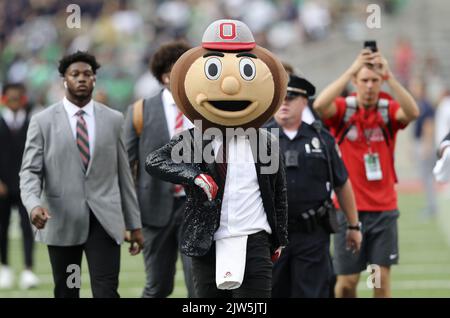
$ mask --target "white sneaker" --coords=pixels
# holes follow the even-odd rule
[[[21,274],[21,275],[19,283],[19,287],[22,289],[28,289],[33,288],[38,286],[40,282],[38,277],[30,270],[24,270]]]
[[[13,287],[14,280],[14,276],[12,270],[7,266],[1,266],[0,269],[0,289],[8,289]]]

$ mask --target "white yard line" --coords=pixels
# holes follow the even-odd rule
[[[396,281],[394,280],[391,284],[392,290],[437,290],[448,289],[449,292],[447,296],[450,297],[450,279],[448,280],[408,280]],[[369,289],[366,284],[365,280],[361,279],[360,283],[358,285],[359,290]]]

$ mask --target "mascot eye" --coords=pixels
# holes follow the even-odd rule
[[[240,67],[240,73],[243,79],[249,81],[253,79],[255,77],[256,73],[256,68],[254,63],[251,59],[247,58],[244,58],[240,60],[239,69]]]
[[[218,79],[220,75],[222,70],[222,66],[221,62],[218,58],[214,57],[209,59],[208,59],[205,64],[205,73],[208,79],[212,80],[216,80]]]

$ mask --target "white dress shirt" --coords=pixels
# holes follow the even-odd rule
[[[165,87],[162,94],[162,99],[164,110],[165,116],[170,138],[172,138],[175,134],[176,118],[179,110],[176,104],[170,91]],[[182,131],[183,131],[191,128],[195,126],[183,115],[183,126]],[[175,197],[181,197],[186,195],[184,189],[174,194]]]
[[[68,116],[69,121],[72,132],[75,141],[76,143],[76,127],[78,116],[77,118],[76,113],[81,109],[84,111],[83,117],[86,123],[88,132],[89,142],[90,157],[92,158],[94,152],[95,138],[95,125],[94,104],[92,98],[87,104],[81,108],[72,103],[64,96],[63,101],[64,108]]]
[[[244,136],[237,136],[230,141],[228,145],[227,162],[227,172],[220,219],[220,225],[213,238],[217,240],[228,237],[233,237],[253,234],[263,230],[270,234],[272,233],[264,208],[258,181],[255,164],[249,140]],[[222,140],[213,139],[213,144],[214,152],[217,157]]]
[[[11,109],[5,107],[1,115],[8,126],[10,130],[19,130],[23,125],[26,119],[26,111],[22,109],[21,109],[14,113]]]
[[[176,117],[178,113],[178,108],[175,103],[175,102],[171,93],[168,89],[164,89],[162,95],[162,100],[164,108],[165,116],[170,137],[171,138],[174,136],[175,132]],[[183,130],[189,129],[195,126],[183,115]]]

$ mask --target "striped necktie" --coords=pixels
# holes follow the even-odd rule
[[[183,113],[177,108],[176,107],[177,113],[175,121],[174,135],[181,133],[183,130]],[[173,190],[175,195],[177,196],[181,195],[183,190],[183,186],[178,184],[175,184]],[[174,105],[175,107],[177,106],[175,105]]]
[[[177,114],[175,124],[174,134],[178,134],[182,132],[183,130],[183,113],[179,110],[177,108]]]
[[[87,170],[89,163],[90,159],[90,155],[89,140],[87,126],[83,116],[86,113],[82,110],[79,110],[75,115],[77,116],[76,133],[76,138],[77,146],[79,150],[81,159],[83,163],[85,170]]]

